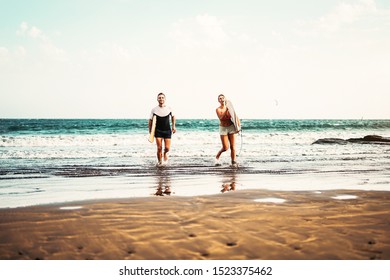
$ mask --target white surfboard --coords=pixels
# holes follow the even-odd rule
[[[148,140],[149,140],[150,143],[153,143],[155,137],[156,121],[156,115],[154,115],[152,119],[152,124],[151,129]]]
[[[226,106],[231,116],[231,121],[232,121],[235,128],[236,132],[240,132],[241,130],[241,126],[240,121],[234,109],[232,102],[230,100],[226,100]]]

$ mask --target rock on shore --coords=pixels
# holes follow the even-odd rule
[[[319,139],[312,143],[313,144],[340,144],[344,145],[349,143],[368,144],[375,144],[390,145],[390,137],[384,137],[376,135],[368,135],[361,138],[351,138],[346,140],[338,138],[325,138]]]

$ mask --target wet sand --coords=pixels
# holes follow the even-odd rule
[[[370,191],[336,190],[319,192],[307,191],[284,192],[260,190],[244,190],[233,191],[231,186],[225,186],[224,193],[212,196],[180,197],[166,195],[142,198],[121,199],[7,209],[0,209],[0,259],[39,259],[82,260],[86,259],[113,260],[135,259],[140,260],[178,259],[185,260],[213,259],[222,260],[260,259],[273,260],[323,260],[344,259],[349,260],[390,259],[390,192]],[[335,199],[336,196],[353,199]]]

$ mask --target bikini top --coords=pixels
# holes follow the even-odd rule
[[[219,119],[222,121],[230,120],[231,118],[231,117],[228,111],[226,111],[222,117],[222,118]]]

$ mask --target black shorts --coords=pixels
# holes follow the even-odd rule
[[[170,130],[160,130],[156,129],[155,132],[155,137],[158,138],[171,139],[172,133],[172,131]]]

